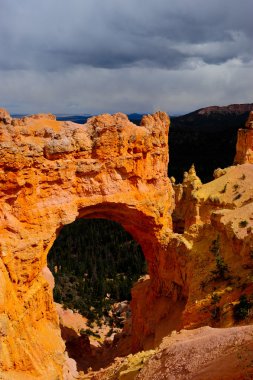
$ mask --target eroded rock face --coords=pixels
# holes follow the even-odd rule
[[[187,299],[181,322],[182,327],[193,328],[205,325],[220,327],[228,327],[236,324],[233,312],[234,305],[239,299],[240,295],[245,294],[250,298],[253,288],[251,278],[253,263],[252,257],[253,243],[253,164],[244,164],[227,168],[219,173],[213,181],[202,185],[191,172],[186,175],[183,184],[174,185],[176,205],[173,215],[177,232],[178,223],[184,226],[175,236],[171,238],[167,248],[169,257],[173,257],[173,251],[180,262],[180,271],[187,279],[184,285],[188,284]],[[244,323],[252,323],[252,314]],[[184,251],[186,259],[182,260]],[[225,266],[226,272],[222,271]]]
[[[163,270],[159,257],[165,257],[166,246],[172,225],[170,216],[173,208],[173,191],[167,177],[169,117],[161,112],[144,117],[139,127],[129,122],[126,116],[122,114],[97,116],[88,120],[87,124],[81,126],[71,122],[58,122],[53,115],[37,115],[17,120],[11,118],[7,111],[1,109],[0,116],[0,282],[0,367],[3,374],[9,374],[14,371],[49,380],[62,377],[62,368],[64,361],[64,345],[61,339],[57,315],[53,301],[51,287],[45,277],[45,270],[47,254],[62,227],[78,218],[107,218],[119,222],[141,245],[149,266],[151,282],[148,291],[149,299],[163,293],[168,296],[171,290],[175,293],[176,280],[173,271],[166,275],[166,287],[159,275]],[[147,308],[141,320],[137,322],[136,335],[144,331],[145,315],[154,311]],[[142,343],[135,336],[134,343],[137,350]],[[182,279],[178,285],[182,287]]]
[[[250,112],[250,113],[244,129],[239,129],[238,132],[237,142],[236,149],[235,164],[251,163],[252,165],[253,161],[253,111]]]

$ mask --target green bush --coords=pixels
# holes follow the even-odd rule
[[[220,236],[218,235],[216,239],[212,241],[212,243],[209,249],[210,249],[210,253],[211,251],[215,257],[215,259],[216,269],[211,271],[212,274],[216,276],[216,278],[220,279],[225,280],[229,278],[227,275],[228,275],[229,271],[228,265],[225,263],[220,251]]]
[[[220,308],[219,306],[215,306],[211,311],[211,315],[212,319],[216,320],[214,321],[219,321],[220,319]]]
[[[251,307],[252,307],[252,303],[248,300],[246,295],[241,295],[239,299],[239,303],[235,305],[233,311],[234,318],[237,322],[238,321],[245,319],[247,316]]]
[[[211,300],[212,300],[211,303],[214,304],[218,303],[220,301],[221,297],[221,295],[220,297],[217,293],[213,293]]]
[[[81,335],[85,335],[92,336],[98,338],[100,338],[100,335],[96,333],[90,329],[81,329],[80,332]]]
[[[229,272],[228,265],[225,263],[223,258],[221,255],[217,255],[215,258],[216,264],[216,269],[212,271],[212,275],[213,273],[216,277],[221,279],[224,280],[228,279],[227,273],[228,274]]]
[[[242,228],[246,227],[248,225],[248,221],[244,220],[243,220],[239,222],[239,227]]]

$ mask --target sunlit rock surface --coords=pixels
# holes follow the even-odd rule
[[[63,340],[61,340],[58,319],[52,297],[52,287],[45,277],[45,270],[47,254],[62,227],[81,217],[93,218],[102,217],[118,221],[141,244],[150,269],[151,285],[147,293],[160,294],[163,290],[163,283],[159,279],[159,258],[163,253],[172,227],[171,213],[174,206],[173,191],[167,176],[169,117],[161,112],[144,117],[140,126],[133,125],[124,114],[96,116],[88,120],[87,124],[81,125],[70,122],[58,122],[53,115],[36,115],[13,120],[3,108],[0,113],[0,215],[0,291],[0,370],[10,379],[14,379],[13,373],[24,373],[50,380],[62,375],[62,366],[65,361]],[[135,336],[133,344],[137,350],[142,343]],[[143,330],[143,322],[139,321],[136,334]],[[166,292],[169,293],[174,278],[170,278],[171,285],[166,285]],[[147,314],[153,310],[146,309]]]
[[[251,163],[252,165],[253,161],[253,111],[250,112],[250,113],[244,129],[239,129],[238,131],[238,135],[236,149],[235,164]]]

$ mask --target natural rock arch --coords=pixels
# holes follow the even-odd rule
[[[97,116],[92,118],[83,126],[70,122],[58,122],[53,115],[35,115],[18,120],[13,118],[4,109],[0,113],[0,238],[0,367],[4,373],[29,371],[32,375],[54,380],[58,373],[61,379],[64,360],[64,345],[60,336],[58,321],[53,302],[51,289],[43,275],[43,269],[46,265],[47,254],[62,226],[68,224],[81,217],[103,217],[120,223],[141,244],[145,257],[149,263],[150,281],[145,287],[145,299],[141,303],[146,306],[142,322],[138,322],[140,311],[136,302],[137,295],[133,301],[133,315],[137,322],[133,330],[133,349],[141,348],[141,339],[151,334],[152,329],[148,322],[148,316],[151,312],[153,294],[175,295],[175,287],[180,287],[182,281],[177,274],[176,266],[164,273],[167,244],[171,230],[171,213],[174,206],[173,193],[170,182],[167,177],[169,117],[161,112],[144,117],[140,126],[133,125],[123,114]]]

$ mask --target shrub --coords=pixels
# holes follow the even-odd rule
[[[228,265],[225,263],[223,258],[220,252],[220,239],[219,234],[216,239],[212,241],[212,243],[209,249],[214,254],[215,258],[216,269],[210,272],[213,274],[218,278],[225,280],[229,278],[225,275],[230,272],[229,271]]]
[[[81,335],[93,336],[97,338],[100,338],[100,335],[93,331],[89,329],[81,329],[80,332]]]
[[[220,297],[217,293],[213,293],[212,298],[210,299],[212,299],[211,303],[214,304],[218,303],[220,301],[221,297],[221,295]]]
[[[239,222],[239,227],[242,228],[246,227],[248,225],[248,221],[244,220],[243,220]]]
[[[220,319],[220,307],[217,306],[215,307],[211,310],[211,315],[212,319],[216,320],[214,321],[219,321]]]
[[[110,337],[114,332],[113,328],[109,328],[111,329],[107,332],[106,337]]]
[[[228,265],[225,263],[223,258],[220,254],[215,257],[216,263],[216,269],[212,271],[213,274],[219,278],[223,280],[225,280],[229,278],[225,275],[228,273],[229,273]]]
[[[211,246],[210,245],[209,249],[214,255],[217,255],[219,253],[220,249],[220,236],[218,235],[216,239],[212,241]]]
[[[237,322],[246,318],[252,305],[252,303],[248,300],[246,295],[241,295],[239,299],[239,303],[238,304],[234,306],[233,312],[234,318]]]

